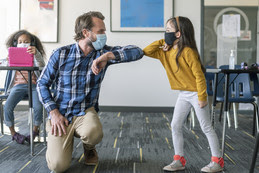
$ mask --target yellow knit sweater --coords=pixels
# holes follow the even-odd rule
[[[162,48],[158,48],[165,44],[164,38],[160,40],[156,41],[149,45],[143,50],[145,55],[150,57],[155,58],[160,60],[165,69],[172,89],[198,92],[198,97],[199,101],[207,101],[206,82],[205,77],[203,71],[202,73],[201,65],[199,61],[197,52],[192,49],[188,47],[184,48],[178,60],[179,64],[179,70],[176,63],[176,56],[178,49],[174,49],[172,48],[168,51],[164,52]]]

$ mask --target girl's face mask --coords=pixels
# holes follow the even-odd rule
[[[21,43],[17,44],[17,47],[29,47],[30,45],[30,43]]]
[[[176,39],[177,41],[177,37],[175,36],[176,32],[165,32],[165,36],[164,34],[166,44],[172,46],[174,43]]]

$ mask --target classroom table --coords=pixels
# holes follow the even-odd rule
[[[212,124],[214,128],[215,111],[216,101],[217,91],[218,75],[219,73],[223,73],[225,77],[224,98],[224,104],[223,102],[224,110],[223,126],[222,137],[222,157],[224,158],[225,141],[226,131],[226,120],[228,109],[228,96],[229,78],[231,73],[237,73],[235,74],[246,73],[259,73],[259,70],[252,70],[234,69],[206,69],[206,73],[207,72],[215,73],[214,83],[212,104],[211,111]],[[251,165],[250,172],[254,169],[256,156],[257,155],[258,147],[257,149],[258,145],[259,144],[255,145],[255,146],[252,163]],[[258,144],[259,137],[258,132],[258,128],[257,131],[257,136],[256,141]],[[259,118],[257,114],[257,116],[257,121]]]
[[[30,144],[31,154],[33,157],[34,153],[34,141],[32,135],[33,137],[33,111],[32,94],[32,76],[31,72],[39,70],[40,68],[35,66],[31,67],[14,67],[0,65],[0,70],[11,70],[24,71],[28,71],[28,94],[29,108],[29,112],[31,120],[30,125],[30,134],[31,138],[30,139]],[[44,117],[43,118],[44,120]]]

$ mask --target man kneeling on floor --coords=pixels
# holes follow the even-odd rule
[[[106,39],[104,17],[100,12],[89,12],[77,17],[75,24],[75,37],[76,43],[56,49],[52,54],[47,65],[43,70],[37,84],[37,89],[40,99],[48,113],[49,120],[46,126],[48,133],[48,142],[46,154],[46,158],[49,169],[56,172],[63,172],[69,168],[72,156],[73,144],[73,136],[80,137],[83,144],[86,165],[96,165],[98,162],[98,156],[94,146],[102,140],[103,135],[102,126],[97,114],[98,110],[98,99],[102,80],[109,65],[118,63],[134,61],[142,58],[143,53],[140,48],[131,45],[123,47],[111,47],[106,45]],[[57,86],[53,98],[49,89],[53,82]]]

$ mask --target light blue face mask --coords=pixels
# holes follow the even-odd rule
[[[17,47],[29,47],[30,45],[30,43],[21,43],[17,44]]]
[[[96,34],[97,40],[93,42],[92,42],[90,38],[89,39],[92,43],[93,46],[95,50],[101,50],[106,44],[107,38],[106,34]]]

